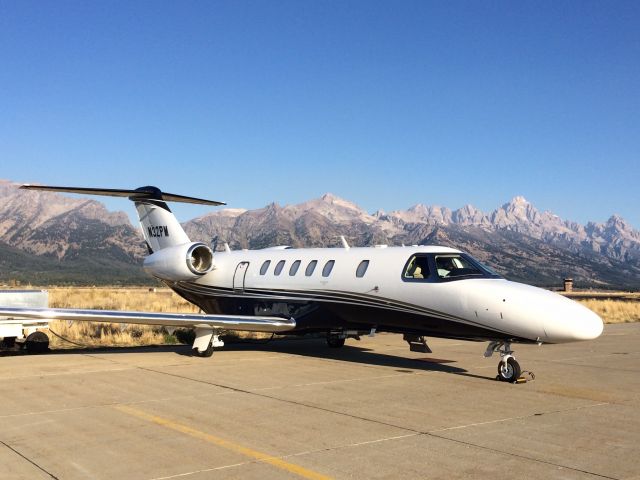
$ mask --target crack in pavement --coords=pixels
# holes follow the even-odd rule
[[[16,449],[0,439],[0,443],[17,455],[35,467],[53,479],[58,480],[60,479],[42,467],[34,461],[30,459]]]

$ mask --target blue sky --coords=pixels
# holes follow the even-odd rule
[[[14,1],[0,0],[0,177],[20,182],[128,188],[152,184],[172,192],[227,201],[231,207],[256,208],[271,202],[297,203],[329,192],[350,199],[369,211],[403,209],[416,203],[437,204],[456,208],[470,203],[488,212],[516,195],[523,195],[539,208],[579,222],[603,221],[616,212],[640,229],[640,2],[314,1]],[[183,220],[208,212],[207,207],[176,207]],[[123,200],[109,200],[109,207],[133,211]]]

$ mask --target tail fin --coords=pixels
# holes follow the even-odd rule
[[[24,185],[20,188],[27,189],[106,196],[126,197],[135,203],[144,238],[152,252],[165,248],[190,242],[182,227],[165,202],[168,201],[197,204],[212,205],[217,206],[226,204],[222,202],[214,201],[166,193],[155,187],[149,186],[133,190],[63,187],[32,185]]]

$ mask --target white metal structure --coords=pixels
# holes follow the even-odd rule
[[[0,308],[0,315],[10,314],[30,318],[49,318],[196,327],[194,353],[203,356],[211,355],[214,347],[223,345],[217,334],[224,329],[294,334],[325,331],[329,346],[340,347],[348,337],[377,331],[403,333],[412,350],[431,352],[424,338],[428,336],[490,342],[485,355],[500,352],[499,379],[512,382],[520,376],[520,368],[511,351],[511,343],[558,343],[594,339],[601,334],[604,325],[598,316],[578,303],[546,290],[505,280],[464,252],[440,246],[350,248],[343,238],[343,248],[297,249],[281,246],[266,249],[216,252],[203,243],[191,242],[165,202],[172,201],[218,205],[223,203],[164,193],[154,187],[126,190],[23,186],[32,189],[127,197],[136,204],[144,237],[150,253],[144,262],[144,268],[187,300],[199,306],[207,314],[193,315],[81,310]]]
[[[40,317],[32,319],[28,319],[17,316],[15,318],[9,316],[5,317],[0,317],[0,335],[3,347],[12,347],[17,343],[26,347],[28,351],[35,353],[45,351],[48,347],[49,340],[47,335],[40,330],[47,330],[49,326],[48,320]],[[30,308],[37,308],[46,309],[48,306],[48,292],[45,290],[0,290],[0,306],[7,307]]]

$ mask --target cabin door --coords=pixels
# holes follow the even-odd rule
[[[233,281],[233,288],[234,292],[243,292],[244,290],[246,273],[250,262],[240,262],[237,266],[234,274]]]

